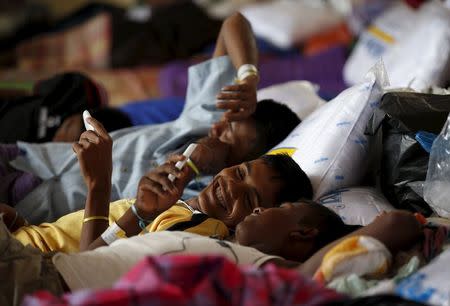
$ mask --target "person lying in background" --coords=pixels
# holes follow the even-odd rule
[[[323,206],[309,201],[301,201],[294,203],[287,203],[275,208],[255,208],[253,213],[238,224],[233,242],[186,232],[156,232],[115,241],[111,245],[84,252],[71,254],[57,253],[46,254],[30,246],[24,246],[10,235],[4,223],[0,220],[0,249],[6,245],[10,246],[5,253],[0,255],[0,265],[11,265],[25,266],[31,272],[24,275],[19,273],[5,273],[9,276],[5,281],[0,283],[0,293],[5,301],[15,299],[20,301],[25,294],[44,289],[56,295],[61,295],[64,291],[84,289],[109,288],[125,273],[139,261],[147,256],[166,255],[220,255],[239,265],[254,265],[258,267],[271,263],[281,267],[295,269],[307,277],[312,277],[319,267],[326,253],[346,238],[360,236],[372,237],[380,242],[394,255],[401,250],[406,250],[422,239],[422,226],[411,213],[402,211],[390,212],[377,218],[367,226],[357,229],[353,226],[346,226],[335,213]],[[32,269],[35,265],[40,269]]]
[[[84,130],[81,114],[87,108],[105,127],[109,132],[132,126],[131,121],[127,115],[115,109],[107,107],[107,94],[102,86],[81,73],[76,72],[60,73],[48,79],[37,82],[34,86],[32,94],[15,97],[5,97],[0,95],[0,143],[14,143],[18,141],[24,141],[34,143],[42,143],[52,141],[60,141],[71,142],[76,141]]]
[[[292,158],[286,155],[266,155],[251,161],[223,169],[215,176],[213,181],[195,197],[185,201],[179,200],[186,185],[196,174],[196,165],[191,161],[181,170],[175,167],[175,163],[184,159],[183,155],[173,155],[168,162],[152,170],[142,177],[138,185],[136,199],[124,199],[110,204],[112,164],[112,139],[97,120],[90,118],[89,122],[96,131],[87,131],[82,134],[78,143],[74,143],[73,148],[79,160],[80,166],[88,191],[84,210],[72,213],[62,217],[53,223],[45,223],[38,226],[25,225],[25,220],[12,208],[4,204],[0,207],[14,236],[25,245],[31,245],[45,252],[55,251],[70,252],[95,248],[110,243],[119,237],[130,237],[141,233],[166,230],[182,230],[208,236],[215,236],[223,238],[232,236],[235,226],[257,207],[274,207],[286,201],[312,197],[312,187],[309,179]],[[174,175],[175,181],[169,180],[168,175]],[[113,224],[108,228],[110,219]]]
[[[217,43],[213,59],[190,68],[186,103],[184,111],[176,121],[164,124],[145,127],[137,127],[118,131],[112,134],[116,148],[113,153],[114,171],[112,179],[111,201],[135,196],[137,182],[149,169],[165,162],[169,154],[182,152],[192,141],[201,144],[195,152],[201,157],[192,156],[192,160],[196,162],[203,177],[200,184],[195,183],[185,189],[184,199],[197,194],[212,178],[207,174],[215,174],[226,166],[230,166],[259,156],[283,139],[300,121],[294,113],[280,105],[265,103],[260,106],[256,103],[256,86],[259,76],[254,68],[257,63],[257,52],[252,31],[248,22],[241,14],[235,14],[224,21]],[[1,186],[0,200],[13,206],[32,224],[55,220],[59,217],[82,208],[83,200],[86,196],[86,190],[79,174],[80,169],[69,147],[61,144],[36,145],[21,143],[17,148],[3,148],[4,162],[14,178],[6,181],[5,186]],[[227,111],[223,113],[215,111],[211,112],[201,106],[205,103]],[[233,84],[236,76],[236,69],[244,67],[239,84]],[[22,185],[16,187],[15,183],[25,181]],[[209,156],[211,160],[205,160],[204,156]],[[218,123],[211,128],[213,121]],[[23,181],[21,176],[27,176]],[[25,152],[23,156],[18,153]],[[208,155],[202,153],[208,151]]]

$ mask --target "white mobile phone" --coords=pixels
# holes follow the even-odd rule
[[[178,161],[174,166],[180,170],[183,169],[183,168],[187,161],[190,157],[196,148],[197,146],[197,144],[193,143],[192,145],[191,143],[183,153],[183,156],[185,156],[185,159],[181,161]],[[176,177],[174,175],[170,174],[169,173],[168,178],[172,183],[174,181]]]
[[[87,118],[92,118],[92,117],[88,111],[89,110],[85,110],[83,113],[83,119],[86,130],[95,131],[95,129],[92,125],[87,122]]]

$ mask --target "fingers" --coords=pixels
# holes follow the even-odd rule
[[[171,162],[168,162],[164,164],[147,173],[143,178],[143,180],[147,180],[149,185],[153,188],[152,190],[159,194],[161,193],[163,194],[168,191],[171,192],[176,192],[178,191],[176,187],[173,182],[169,180],[168,175],[171,174],[177,178],[181,177],[183,173],[182,171],[175,167],[175,163]],[[174,160],[181,160],[185,156],[174,156]]]
[[[181,161],[185,159],[185,156],[184,156],[180,154],[170,154],[168,158],[167,157],[167,162],[170,162],[175,163],[179,161]]]
[[[83,149],[83,147],[78,143],[73,143],[72,146],[73,151],[78,155],[80,154]]]
[[[87,122],[93,126],[95,130],[100,136],[104,137],[108,136],[109,138],[109,134],[108,133],[102,124],[94,118],[92,117],[88,117],[87,120]]]
[[[219,102],[216,104],[218,108],[223,109],[229,110],[235,112],[237,112],[241,110],[246,108],[247,106],[245,102],[238,100],[228,100],[230,101],[223,102]]]
[[[223,87],[221,92],[217,96],[218,101],[217,101],[216,105],[218,108],[228,110],[223,116],[224,119],[228,121],[236,121],[245,119],[249,116],[255,111],[256,107],[256,89],[248,84],[244,83],[243,84],[239,84],[227,86]]]
[[[167,196],[167,193],[173,194],[177,194],[177,190],[173,183],[169,180],[167,179],[164,184],[161,184],[161,181],[155,181],[153,176],[152,178],[145,176],[141,179],[141,183],[139,185],[139,189],[142,191],[147,191],[152,192],[157,194],[158,196],[163,197]]]
[[[234,121],[238,121],[243,120],[249,117],[253,112],[253,110],[249,109],[241,109],[241,110],[237,112],[227,111],[223,116],[230,122]]]

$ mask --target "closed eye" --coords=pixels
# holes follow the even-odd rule
[[[237,167],[236,168],[236,173],[239,179],[243,180],[244,178],[244,174],[240,168],[239,166]]]

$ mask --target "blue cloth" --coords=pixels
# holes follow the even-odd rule
[[[430,154],[433,143],[437,136],[436,134],[428,132],[422,131],[420,131],[416,133],[415,138],[422,147],[428,154],[429,152]]]
[[[299,55],[300,53],[299,49],[294,47],[292,47],[284,49],[278,47],[274,45],[265,39],[260,37],[256,37],[256,43],[258,51],[261,54],[271,54],[280,56],[293,55]],[[214,42],[204,48],[203,53],[205,53],[209,55],[212,55],[215,49],[216,43]]]
[[[185,106],[179,118],[171,122],[143,127],[133,127],[110,133],[113,140],[113,165],[111,201],[123,198],[135,198],[139,179],[149,170],[165,161],[167,154],[174,152],[182,152],[186,146],[201,137],[206,136],[212,123],[219,120],[221,113],[217,112],[208,112],[201,107],[202,104],[213,104],[217,93],[222,87],[233,83],[236,71],[228,57],[219,57],[191,67],[188,72],[189,81]],[[80,170],[76,155],[72,152],[72,144],[55,143],[35,144],[18,142],[20,149],[24,151],[24,155],[11,162],[12,166],[20,170],[33,173],[43,179],[43,183],[15,206],[19,213],[31,223],[36,224],[47,221],[53,221],[63,215],[84,208],[87,191]]]
[[[119,109],[127,114],[134,126],[139,125],[145,125],[163,123],[172,121],[178,118],[182,111],[185,103],[184,98],[178,97],[171,97],[169,98],[153,99],[126,104]]]

